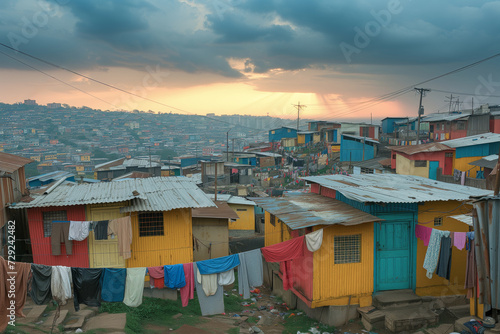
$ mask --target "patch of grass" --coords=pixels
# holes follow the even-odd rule
[[[324,332],[335,333],[335,327],[322,324],[315,320],[310,318],[303,314],[301,315],[296,315],[285,319],[283,334],[294,334],[298,331],[302,332],[306,332],[312,327],[318,327],[319,332]],[[296,310],[292,310],[291,313],[301,312]]]
[[[240,329],[239,327],[235,327],[230,329],[226,332],[229,334],[238,334],[240,333]]]
[[[241,304],[244,300],[238,296],[232,295],[228,295],[230,296],[224,296],[224,304],[226,313],[237,313],[241,312],[244,308]]]
[[[56,310],[57,306],[57,302],[56,302],[53,300],[49,302],[44,312],[45,313],[46,313]]]
[[[247,322],[251,324],[256,323],[257,323],[259,319],[257,317],[251,316],[249,318],[248,316]]]

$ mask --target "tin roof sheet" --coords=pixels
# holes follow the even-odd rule
[[[468,117],[470,116],[470,112],[463,112],[459,114],[457,113],[437,113],[428,115],[421,118],[421,122],[430,122],[447,121],[451,121],[456,120],[462,118]]]
[[[487,156],[477,160],[469,163],[471,165],[482,167],[490,168],[491,169],[495,168],[496,165],[498,161],[498,155],[496,154],[492,154],[494,155]]]
[[[354,208],[349,205],[337,200],[319,195],[310,193],[308,194],[289,194],[285,197],[252,198],[256,204],[277,217],[293,230],[320,225],[344,225],[348,226],[384,220]]]
[[[451,216],[449,217],[452,218],[466,224],[470,226],[473,226],[473,219],[471,215],[463,214],[459,215]]]
[[[379,157],[375,158],[362,161],[355,161],[351,162],[351,165],[354,166],[373,169],[382,170],[384,169],[384,166],[382,162],[385,162],[385,160],[389,160],[389,165],[390,167],[391,160],[390,158],[382,157]]]
[[[339,192],[350,199],[366,203],[415,203],[433,201],[466,200],[472,197],[485,196],[492,193],[492,191],[483,189],[442,182],[417,176],[410,175],[388,174],[363,174],[350,176],[340,175],[332,175],[305,177],[303,179],[309,182],[316,183]]]
[[[364,140],[366,142],[372,142],[378,144],[379,144],[379,141],[372,139],[368,137],[365,137],[354,135],[342,133],[342,136],[347,137],[349,137],[360,140]]]
[[[224,202],[216,201],[216,207],[198,208],[192,210],[192,218],[211,218],[232,219],[238,219],[239,217],[235,211],[230,208],[228,204]]]
[[[431,143],[421,144],[417,145],[399,146],[392,146],[386,147],[393,151],[404,153],[408,155],[411,155],[419,153],[423,153],[438,152],[448,150],[454,150],[450,147],[441,143],[433,142]]]
[[[122,212],[146,211],[167,211],[182,208],[197,208],[214,206],[213,202],[206,196],[204,192],[191,181],[182,177],[154,177],[125,180],[118,182],[103,182],[90,184],[70,185],[60,185],[50,192],[35,197],[33,201],[26,203],[18,203],[10,206],[15,209],[39,207],[65,206],[106,203],[113,203],[131,200],[131,205],[121,209]]]
[[[256,203],[243,197],[230,195],[231,194],[217,194],[217,200],[220,201],[227,202],[228,204],[232,204],[249,205],[254,206],[257,204]],[[212,200],[214,200],[215,196],[214,194],[207,194],[208,197]]]
[[[23,157],[7,153],[1,152],[0,153],[0,171],[11,173],[15,172],[15,171],[29,163],[33,162],[33,160]]]
[[[441,142],[443,144],[454,148],[458,147],[462,147],[471,146],[496,142],[500,142],[500,134],[494,133],[488,132],[490,133],[485,133],[461,138],[449,140]]]

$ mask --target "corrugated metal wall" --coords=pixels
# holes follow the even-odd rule
[[[89,268],[89,262],[88,247],[87,238],[83,241],[73,241],[72,255],[66,255],[64,243],[61,244],[61,255],[57,256],[52,255],[51,244],[51,237],[44,237],[43,226],[43,212],[65,210],[67,213],[67,220],[82,221],[86,220],[85,210],[85,206],[72,206],[70,207],[58,207],[36,208],[28,209],[28,219],[33,257],[34,263],[48,265],[59,265],[73,267],[78,267]]]
[[[14,197],[13,193],[12,180],[9,178],[0,178],[0,228],[4,226],[6,224],[8,220],[7,213],[6,204],[12,202]]]
[[[232,204],[228,204],[236,213],[240,218],[235,221],[229,223],[229,230],[255,230],[255,216],[254,207],[249,205]]]
[[[320,192],[322,196],[336,199],[336,191],[332,189],[324,187],[321,187]]]
[[[473,115],[469,116],[469,118],[467,122],[467,127],[466,136],[471,136],[484,133],[490,132],[490,114],[485,114],[483,115]]]
[[[345,161],[359,161],[368,160],[374,158],[375,156],[374,146],[366,143],[364,144],[355,140],[347,139],[342,137],[341,141],[340,156],[340,161],[344,162]],[[364,147],[364,160],[363,157],[363,145]]]
[[[138,216],[137,212],[132,213],[132,229],[133,233],[132,248],[132,257],[126,261],[127,268],[134,267],[144,267],[188,263],[193,261],[192,224],[191,209],[178,209],[164,212],[164,236],[153,236],[139,237],[139,231]]]

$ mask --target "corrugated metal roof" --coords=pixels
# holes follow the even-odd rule
[[[415,203],[433,201],[466,200],[472,197],[491,195],[493,191],[437,181],[417,176],[393,174],[362,174],[349,176],[341,175],[334,175],[303,177],[304,180],[338,191],[348,198],[357,201],[367,203]]]
[[[28,203],[18,203],[10,207],[15,209],[39,207],[84,205],[86,204],[113,203],[132,200],[132,205],[121,209],[122,212],[147,211],[167,211],[182,208],[197,208],[214,206],[213,202],[206,196],[204,192],[191,181],[183,177],[155,177],[149,178],[125,180],[118,182],[103,182],[91,184],[69,185],[60,185],[49,193],[38,196],[32,201]]]
[[[230,204],[234,204],[249,205],[254,206],[257,204],[256,203],[243,197],[230,195],[231,194],[217,194],[217,200],[220,201],[226,202]],[[214,194],[207,194],[208,197],[212,200],[214,200],[215,196]]]
[[[384,169],[384,165],[381,162],[385,160],[389,160],[389,166],[391,163],[391,158],[381,157],[371,159],[362,161],[355,161],[351,162],[351,165],[354,166],[373,169],[382,170]]]
[[[379,144],[379,141],[366,137],[365,137],[354,135],[342,133],[342,136],[349,137],[356,139],[363,140],[366,142],[372,142],[378,144]]]
[[[421,144],[417,145],[399,146],[392,146],[386,147],[393,151],[404,153],[410,155],[421,153],[438,152],[448,150],[454,150],[450,147],[441,143],[432,142],[432,143]]]
[[[28,178],[28,182],[34,181],[35,180],[39,180],[43,182],[53,179],[54,180],[58,180],[64,177],[67,178],[75,175],[72,173],[64,171],[53,171],[55,172],[51,172],[44,174]]]
[[[470,116],[470,112],[466,112],[464,113],[459,113],[461,114],[453,113],[437,113],[428,115],[421,118],[421,122],[430,122],[447,121],[451,121]]]
[[[498,155],[496,154],[494,154],[489,156],[483,157],[484,158],[468,163],[471,165],[482,167],[490,168],[491,169],[495,168],[496,165],[498,161]]]
[[[2,152],[0,152],[0,171],[11,173],[15,172],[15,171],[29,163],[33,162],[33,160],[19,156]]]
[[[488,132],[490,133],[485,133],[461,138],[449,140],[441,142],[443,144],[454,148],[485,144],[489,143],[500,142],[500,134],[494,133]]]
[[[282,197],[252,198],[259,206],[277,217],[293,230],[320,225],[334,225],[338,224],[347,226],[384,220],[354,208],[351,206],[340,201],[330,198],[315,194],[301,194],[299,195],[287,195],[287,197]]]
[[[202,208],[197,208],[192,210],[192,218],[216,218],[229,219],[233,219],[235,220],[240,218],[235,211],[230,208],[228,204],[224,202],[217,201],[214,203],[218,206],[214,207]]]
[[[471,215],[463,214],[459,215],[451,216],[448,218],[452,218],[459,221],[464,223],[470,226],[473,226],[473,219]]]

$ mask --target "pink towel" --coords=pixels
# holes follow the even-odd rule
[[[454,232],[454,246],[461,250],[465,247],[466,237],[466,232]]]
[[[432,228],[420,225],[416,225],[415,230],[415,236],[421,240],[423,241],[425,246],[428,246],[430,238],[432,232]]]
[[[164,267],[162,266],[158,266],[156,267],[148,267],[148,273],[150,277],[150,284],[157,288],[164,288]]]
[[[180,288],[180,294],[183,308],[184,306],[185,308],[188,304],[189,300],[194,298],[194,278],[193,263],[186,263],[188,264],[183,264],[183,265],[185,276],[186,285],[184,287]]]

